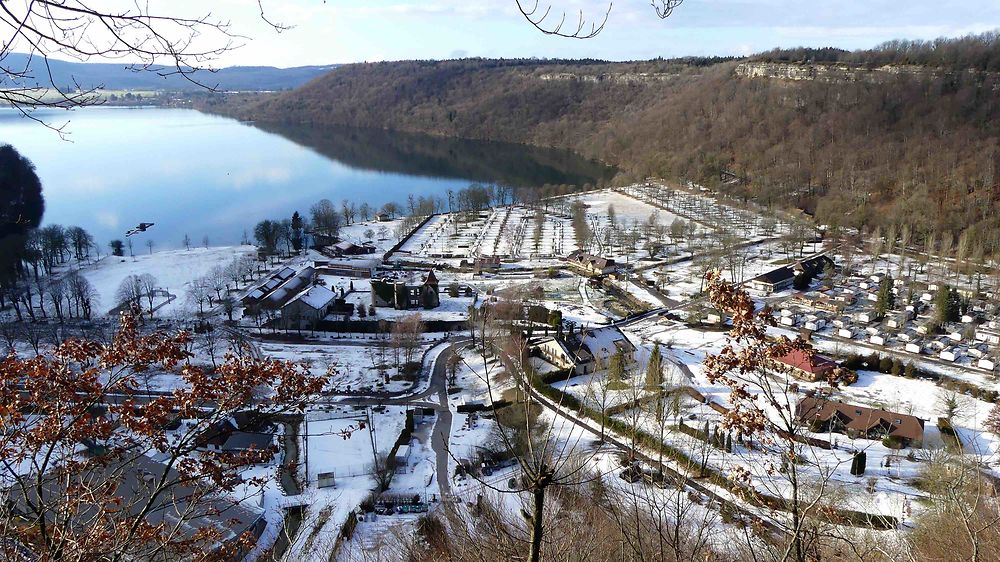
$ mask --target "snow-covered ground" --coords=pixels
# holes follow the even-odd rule
[[[259,346],[261,352],[270,357],[308,364],[310,372],[316,375],[331,373],[330,384],[332,391],[339,393],[364,393],[374,391],[399,392],[412,389],[413,382],[401,379],[395,365],[393,352],[388,345],[378,345],[374,342],[365,342],[342,345],[322,343],[290,343],[262,342]],[[429,346],[425,345],[418,349],[413,355],[418,361]]]
[[[116,293],[122,281],[129,275],[151,274],[157,280],[157,286],[177,297],[156,311],[155,316],[166,317],[181,315],[196,309],[186,298],[186,289],[192,281],[209,273],[214,267],[226,265],[236,258],[247,255],[255,255],[256,251],[253,246],[229,246],[225,247],[193,247],[189,250],[180,249],[176,250],[155,251],[151,254],[143,252],[137,247],[135,258],[107,256],[93,263],[81,267],[80,271],[99,293],[100,305],[97,310],[103,314],[117,306]]]

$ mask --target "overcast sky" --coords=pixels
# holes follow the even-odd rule
[[[596,58],[618,60],[695,55],[749,54],[779,46],[835,46],[850,49],[868,47],[893,38],[927,39],[976,33],[1000,28],[1000,0],[686,0],[668,20],[658,20],[647,0],[616,0],[605,29],[597,38],[582,41],[542,35],[523,20],[515,0],[263,0],[267,18],[293,27],[279,34],[262,23],[256,0],[153,0],[154,11],[193,14],[210,8],[215,16],[231,21],[233,32],[249,37],[245,45],[216,61],[215,66],[259,64],[285,66],[422,58],[493,57],[537,57]],[[565,11],[600,20],[610,4],[602,0],[551,0],[553,17]],[[534,0],[520,0],[529,8]]]

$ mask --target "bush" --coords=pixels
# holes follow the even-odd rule
[[[888,448],[896,450],[903,448],[904,444],[903,439],[898,436],[887,435],[882,439],[882,444]]]

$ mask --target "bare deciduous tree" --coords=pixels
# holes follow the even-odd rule
[[[4,30],[0,44],[0,71],[4,79],[0,88],[0,100],[39,122],[31,113],[37,107],[74,107],[100,103],[99,85],[57,83],[50,64],[50,56],[85,61],[123,61],[127,68],[164,77],[177,76],[209,90],[214,89],[211,64],[217,57],[240,46],[247,39],[235,32],[228,21],[210,14],[187,16],[174,7],[160,9],[141,2],[113,6],[88,0],[34,0],[23,2],[3,2],[0,6],[0,21]],[[263,21],[279,32],[287,26],[268,20],[261,1],[256,6]],[[12,56],[15,52],[27,53],[26,59]],[[63,126],[52,126],[61,132]]]

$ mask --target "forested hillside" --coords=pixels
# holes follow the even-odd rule
[[[800,206],[827,223],[865,227],[880,223],[909,223],[920,233],[962,229],[973,224],[997,243],[1000,199],[1000,75],[992,70],[1000,45],[996,34],[956,40],[851,53],[833,51],[815,58],[805,50],[774,52],[741,61],[702,59],[624,63],[516,60],[413,61],[347,65],[292,92],[251,101],[211,100],[209,108],[261,121],[341,124],[562,147],[620,166],[625,180],[654,176],[697,182],[775,204]],[[793,79],[768,67],[755,74],[746,69],[777,63],[796,66]],[[865,75],[843,72],[854,65]],[[827,58],[825,63],[794,62]]]

